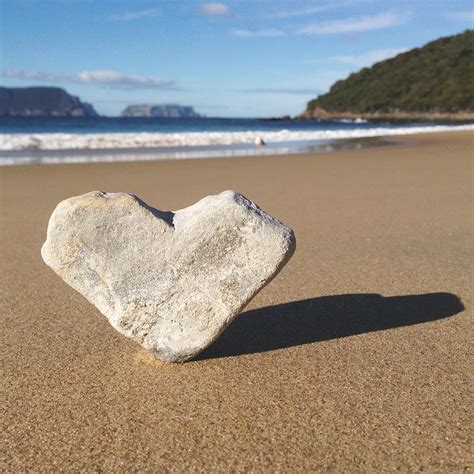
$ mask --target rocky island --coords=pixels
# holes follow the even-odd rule
[[[0,87],[0,116],[41,117],[94,117],[98,115],[91,104],[82,101],[76,96],[71,95],[61,88],[55,87],[28,87],[20,88]]]
[[[138,105],[131,105],[125,108],[121,114],[122,117],[145,117],[168,118],[198,118],[202,116],[195,111],[193,107],[189,106],[183,106],[175,104],[161,104],[153,105],[142,104]]]
[[[474,30],[468,30],[458,35],[442,38],[389,59],[377,63],[371,67],[352,74],[346,79],[335,82],[328,92],[310,101],[300,118],[319,118],[328,119],[355,118],[393,120],[474,120],[474,65],[473,56]]]

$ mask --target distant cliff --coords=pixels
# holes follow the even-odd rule
[[[442,38],[392,58],[377,63],[333,84],[329,92],[309,102],[301,118],[352,118],[359,117],[369,119],[431,119],[474,120],[474,62],[473,58],[474,30],[468,30],[463,33],[454,36]]]
[[[129,105],[121,114],[122,117],[147,117],[170,118],[191,118],[202,117],[190,106],[183,106],[172,104],[163,104],[159,105]]]
[[[0,87],[0,116],[43,117],[87,117],[98,116],[92,105],[81,101],[78,97],[70,95],[63,89],[55,87],[32,87],[18,88]]]

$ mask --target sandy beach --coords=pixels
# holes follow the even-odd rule
[[[2,413],[0,470],[12,472],[45,471],[181,472],[185,471],[292,472],[336,470],[353,472],[408,471],[460,472],[472,466],[472,415],[470,386],[472,375],[472,186],[473,132],[454,132],[395,138],[398,144],[353,151],[287,156],[101,164],[2,167],[0,171],[1,289],[1,407]],[[274,281],[262,291],[217,342],[193,362],[171,366],[158,361],[133,342],[119,335],[93,306],[56,276],[42,261],[40,251],[51,212],[60,200],[94,190],[130,192],[161,210],[184,208],[202,197],[228,189],[238,190],[295,230],[298,251]]]

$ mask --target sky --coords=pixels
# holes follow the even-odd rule
[[[469,0],[231,0],[223,2],[207,2],[196,0],[0,0],[0,72],[2,85],[19,87],[35,85],[58,86],[92,104],[101,115],[118,115],[128,105],[170,103],[194,106],[197,111],[208,116],[227,117],[267,117],[298,114],[304,110],[307,101],[328,90],[331,84],[366,66],[444,36],[452,35],[473,27],[473,3]]]

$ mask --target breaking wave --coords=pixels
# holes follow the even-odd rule
[[[442,125],[399,127],[380,127],[338,130],[297,131],[293,130],[267,131],[214,131],[163,133],[152,132],[138,133],[108,133],[94,134],[60,133],[0,134],[0,151],[59,150],[139,149],[169,147],[201,147],[220,145],[246,145],[255,143],[255,139],[262,138],[267,144],[298,141],[314,141],[389,136],[464,130],[474,130],[474,124],[468,125]]]

